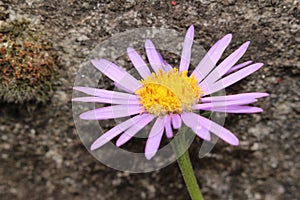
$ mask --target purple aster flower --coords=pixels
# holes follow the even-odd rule
[[[91,150],[95,150],[115,138],[119,137],[116,143],[117,147],[123,145],[133,137],[142,129],[151,122],[155,121],[149,133],[145,149],[145,155],[147,159],[151,159],[157,151],[164,134],[169,138],[173,138],[173,129],[179,129],[183,123],[188,127],[192,129],[196,135],[205,140],[211,140],[211,133],[216,135],[226,142],[232,145],[238,145],[239,141],[237,137],[228,130],[216,123],[194,112],[200,110],[233,113],[253,113],[262,112],[261,108],[246,105],[257,101],[257,98],[268,96],[268,93],[247,93],[223,96],[210,96],[210,95],[223,89],[246,77],[261,68],[263,64],[250,61],[235,65],[244,54],[249,46],[249,42],[246,42],[216,66],[226,48],[230,43],[232,36],[231,34],[226,35],[215,44],[210,49],[191,74],[192,75],[188,75],[188,70],[190,63],[192,45],[194,37],[194,28],[192,25],[187,31],[184,42],[179,69],[174,68],[165,61],[150,40],[146,40],[145,45],[146,53],[153,72],[152,72],[140,55],[132,48],[127,49],[129,58],[140,75],[142,79],[138,80],[124,70],[113,63],[103,59],[91,61],[94,66],[109,78],[114,81],[116,86],[126,92],[119,92],[87,87],[74,87],[74,89],[93,96],[74,98],[73,101],[90,102],[96,102],[114,105],[99,108],[82,113],[79,118],[86,120],[101,120],[126,117],[131,116],[130,118],[111,129],[98,138],[91,146]]]

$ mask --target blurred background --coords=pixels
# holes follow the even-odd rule
[[[0,101],[0,199],[120,199],[124,200],[147,199],[190,199],[176,163],[157,171],[145,174],[131,174],[108,168],[92,157],[82,144],[76,132],[73,120],[71,107],[72,87],[79,68],[99,42],[130,29],[145,27],[161,27],[175,30],[184,34],[189,25],[195,24],[195,40],[207,49],[228,32],[233,34],[233,40],[226,52],[225,56],[249,39],[252,43],[241,61],[251,60],[266,64],[262,69],[228,89],[226,93],[257,92],[268,92],[271,96],[259,100],[256,105],[264,109],[264,113],[249,115],[228,115],[225,126],[240,138],[241,145],[236,147],[226,144],[220,140],[210,154],[199,160],[198,153],[202,141],[197,138],[189,149],[195,172],[205,199],[232,199],[279,200],[283,199],[296,200],[300,195],[300,163],[299,90],[300,46],[299,1],[288,0],[282,1],[265,0],[251,1],[234,0],[154,1],[114,0],[116,1],[68,0],[61,1],[55,0],[0,0],[0,54],[1,58],[0,79],[1,86]],[[5,55],[17,56],[22,56],[11,63]],[[34,67],[28,71],[22,68],[24,62],[30,68],[30,59]],[[17,73],[16,63],[23,69]],[[16,77],[10,77],[10,69],[14,69],[13,73]],[[103,79],[99,83],[111,87]],[[36,72],[31,78],[24,75]],[[7,51],[9,43],[14,51]],[[109,124],[102,129],[107,130],[112,126]],[[21,79],[25,84],[25,86],[18,84]],[[24,48],[31,48],[24,53]],[[27,86],[34,89],[26,90]]]

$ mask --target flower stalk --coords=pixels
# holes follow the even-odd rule
[[[172,146],[174,151],[175,151],[177,157],[177,161],[182,175],[186,185],[187,189],[192,200],[203,200],[203,196],[202,195],[196,178],[194,172],[190,158],[188,148],[188,141],[187,141],[189,137],[187,131],[190,130],[186,126],[182,126],[179,130],[178,135],[176,135],[180,137],[176,137]]]
[[[203,200],[203,196],[202,195],[196,179],[190,159],[188,150],[186,150],[186,152],[182,155],[179,157],[177,161],[181,171],[183,177],[187,187],[189,193],[192,200]]]

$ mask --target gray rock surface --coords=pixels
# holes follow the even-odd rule
[[[213,199],[256,199],[279,200],[283,199],[296,200],[300,195],[300,167],[299,86],[300,50],[299,1],[294,0],[278,1],[265,0],[253,1],[232,0],[218,1],[178,1],[176,6],[172,6],[170,1],[150,1],[146,2],[117,0],[113,1],[69,0],[62,1],[56,0],[47,1],[33,0],[1,0],[0,5],[0,21],[9,18],[26,17],[43,27],[53,42],[59,56],[61,78],[51,102],[47,105],[30,112],[20,106],[0,104],[0,199],[120,199],[124,200],[143,199],[189,199],[188,194],[176,163],[158,171],[146,174],[131,174],[116,171],[105,166],[93,158],[84,147],[76,133],[72,117],[71,100],[73,83],[80,66],[99,42],[125,30],[140,27],[165,27],[184,33],[189,25],[195,24],[195,40],[200,43],[207,49],[219,38],[228,33],[233,33],[233,41],[226,54],[230,52],[244,41],[251,40],[251,45],[243,59],[262,62],[266,65],[258,72],[227,90],[228,93],[260,91],[270,93],[269,97],[260,100],[256,105],[260,106],[265,110],[262,114],[248,115],[229,115],[225,125],[241,139],[241,146],[234,147],[219,141],[210,155],[202,159],[197,158],[201,140],[197,139],[191,147],[190,151],[197,177],[206,200]]]

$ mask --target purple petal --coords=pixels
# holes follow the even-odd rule
[[[242,45],[235,51],[225,59],[214,69],[212,71],[203,81],[203,82],[207,82],[205,83],[210,84],[214,82],[220,78],[236,63],[245,53],[250,43],[249,41],[247,42],[246,42]],[[201,83],[200,86],[201,88]]]
[[[192,129],[196,135],[203,139],[207,141],[211,141],[211,135],[209,131],[210,130],[208,130],[203,127],[200,126],[196,129]]]
[[[219,137],[226,142],[232,145],[238,145],[239,143],[239,141],[237,137],[232,133],[228,130],[216,123],[206,118],[194,113],[184,113],[181,115],[183,120],[184,117],[186,121],[192,120],[196,118],[199,123],[199,125],[210,131]]]
[[[161,140],[163,135],[164,129],[164,122],[163,118],[159,117],[158,117],[151,130],[146,143],[145,152],[145,157],[149,160],[155,155],[160,145]]]
[[[210,102],[227,101],[237,100],[248,99],[255,99],[268,96],[270,95],[267,93],[241,93],[243,94],[239,94],[231,95],[221,96],[205,97],[201,98],[201,102],[204,103]]]
[[[171,125],[171,119],[170,115],[166,115],[164,118],[165,127],[166,135],[168,138],[172,138],[173,137],[173,133]]]
[[[171,70],[172,68],[173,70],[173,67],[163,59],[162,55],[157,51],[157,53],[161,61],[163,67],[163,71],[166,71],[167,72]]]
[[[114,83],[115,87],[116,87],[128,93],[132,93],[133,92],[129,90],[125,88],[123,88],[125,87],[115,82]]]
[[[207,96],[208,95],[218,91],[231,85],[235,83],[253,73],[259,69],[263,66],[263,63],[255,63],[238,71],[231,74],[223,78],[212,85],[208,90],[206,88],[205,92]]]
[[[124,70],[119,67],[113,63],[103,59],[99,60],[93,60],[91,61],[94,66],[104,74],[112,80],[131,92],[136,92],[134,91],[140,87],[141,87],[141,83],[140,83],[132,76]]]
[[[110,98],[119,99],[131,99],[137,98],[136,95],[125,93],[120,92],[112,91],[101,89],[94,88],[88,87],[84,87],[76,86],[72,88],[75,90],[80,91],[86,94],[96,96],[98,97],[112,99]]]
[[[113,105],[115,106],[110,106],[99,108],[82,113],[79,117],[84,120],[99,120],[108,119],[119,118],[128,116],[140,113],[144,112],[143,111],[143,107],[140,105]]]
[[[102,146],[108,142],[110,141],[121,133],[125,130],[129,128],[131,126],[139,122],[146,114],[141,114],[143,115],[138,115],[125,121],[111,129],[107,132],[95,140],[91,146],[91,150],[94,150]]]
[[[181,126],[182,121],[180,116],[177,114],[170,114],[172,125],[174,129],[179,129]]]
[[[168,63],[164,60],[162,61],[163,65],[163,69],[165,69],[162,71],[168,72],[174,68]]]
[[[153,43],[152,44],[151,40],[146,40],[145,45],[145,46],[147,57],[151,66],[155,72],[156,73],[160,70],[158,69],[162,69],[162,63],[160,58]]]
[[[263,109],[256,107],[246,106],[242,106],[236,105],[238,106],[232,106],[222,107],[212,108],[204,109],[202,110],[207,110],[219,112],[234,113],[255,113],[262,112],[263,110]]]
[[[197,78],[199,82],[203,80],[203,78],[207,76],[209,72],[213,69],[216,64],[221,57],[223,53],[229,44],[233,35],[229,34],[225,36],[212,46],[210,49],[195,69],[192,74],[193,75]]]
[[[252,103],[258,101],[255,99],[244,99],[240,100],[231,101],[215,102],[209,103],[195,104],[192,108],[196,110],[203,109],[207,110],[211,108],[224,107],[236,105],[242,105]]]
[[[162,61],[163,67],[163,71],[168,72],[174,68],[168,63],[164,60]]]
[[[180,71],[184,71],[189,69],[188,68],[190,64],[190,60],[191,56],[192,46],[194,38],[194,27],[195,26],[191,25],[188,30],[186,34],[183,46],[183,48],[181,56],[180,67]]]
[[[127,51],[129,57],[134,66],[143,79],[144,79],[149,76],[151,76],[151,73],[147,65],[140,55],[132,48],[128,48]]]
[[[253,62],[254,61],[249,60],[251,61],[247,61],[240,64],[234,66],[229,69],[225,74],[226,75],[227,75],[233,72],[234,71],[238,70],[247,66]]]
[[[73,98],[72,101],[83,102],[96,102],[100,103],[117,104],[125,104],[140,105],[139,100],[137,97],[126,99],[111,98],[95,97],[80,97],[76,98]]]
[[[142,129],[152,121],[155,117],[155,116],[148,114],[146,116],[134,125],[132,126],[121,135],[118,139],[115,145],[119,147],[127,142],[133,137]]]
[[[199,137],[205,140],[206,140],[210,141],[211,137],[209,131],[202,126],[201,125],[199,117],[196,117],[199,115],[195,115],[192,113],[185,113],[181,115],[181,117],[183,121],[186,125],[187,126],[191,128]]]

